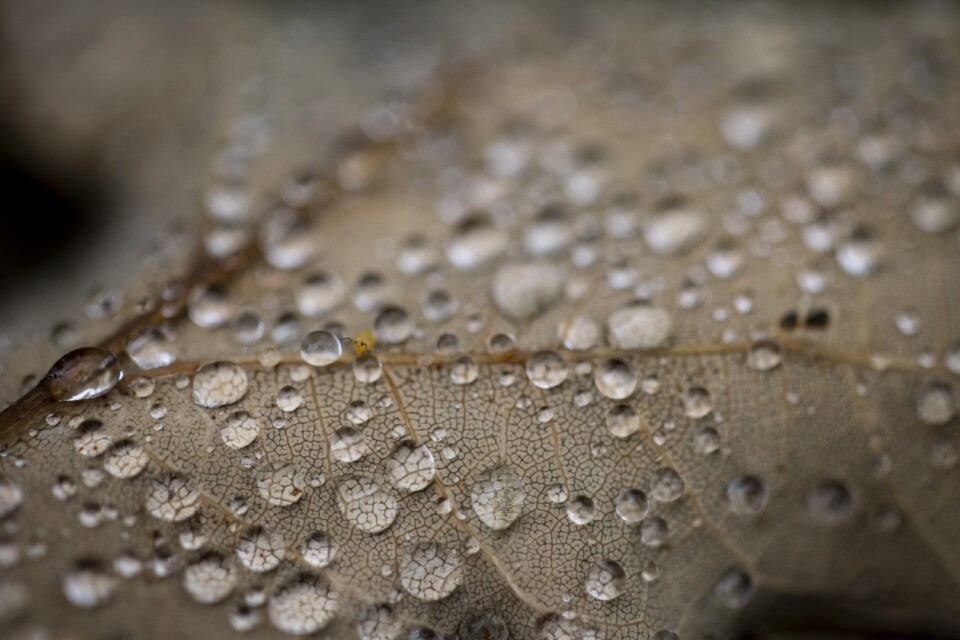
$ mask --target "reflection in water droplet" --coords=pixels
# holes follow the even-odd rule
[[[123,376],[120,366],[113,354],[106,350],[94,347],[85,347],[73,351],[60,358],[47,373],[45,380],[53,399],[60,401],[79,401],[101,396],[113,389]]]
[[[201,366],[194,375],[192,393],[194,402],[199,406],[211,408],[218,407],[237,402],[245,396],[248,386],[247,372],[240,366],[235,363],[227,361],[218,361]]]
[[[587,573],[585,587],[587,594],[600,601],[607,601],[615,599],[623,593],[626,582],[626,575],[621,565],[613,560],[605,559],[600,559],[591,566]]]
[[[430,542],[424,542],[403,548],[398,558],[400,584],[406,592],[425,602],[435,602],[448,596],[461,584],[463,577],[463,560],[459,551]]]
[[[288,634],[304,636],[315,633],[329,624],[335,616],[339,606],[339,594],[332,589],[325,579],[321,577],[302,575],[280,586],[271,596],[268,608],[268,616],[272,625],[279,630]]]
[[[495,466],[480,473],[471,489],[471,498],[473,509],[481,521],[492,529],[499,530],[506,529],[521,515],[526,493],[522,486],[519,474],[511,467]]]

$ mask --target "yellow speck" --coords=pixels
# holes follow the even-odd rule
[[[353,340],[353,346],[356,354],[366,354],[372,350],[376,340],[371,331],[367,330],[360,332]]]

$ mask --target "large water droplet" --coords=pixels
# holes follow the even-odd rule
[[[243,565],[250,570],[258,573],[271,571],[277,567],[285,557],[285,543],[283,537],[280,533],[268,530],[260,526],[256,526],[243,532],[237,542],[236,553]]]
[[[662,256],[673,256],[684,252],[694,247],[703,239],[706,229],[707,221],[703,214],[695,211],[683,210],[671,210],[658,215],[646,224],[643,231],[644,240],[651,251]]]
[[[618,494],[615,500],[615,510],[618,516],[625,522],[629,524],[633,524],[639,522],[645,518],[649,510],[649,501],[645,493],[637,489],[623,489]]]
[[[82,560],[64,575],[62,583],[63,592],[68,601],[73,605],[80,608],[89,609],[104,605],[113,597],[117,587],[117,579],[108,573],[99,562],[91,560]]]
[[[349,463],[355,462],[364,456],[369,452],[369,448],[362,433],[354,427],[347,426],[339,428],[333,433],[330,439],[330,448],[332,456],[337,460],[342,462]]]
[[[722,574],[714,587],[714,594],[723,605],[732,609],[741,609],[751,600],[755,590],[753,583],[749,575],[737,568],[731,568]]]
[[[225,445],[233,449],[241,449],[251,444],[258,437],[260,430],[260,425],[257,420],[244,411],[238,411],[231,414],[227,419],[227,424],[220,430],[220,435]]]
[[[228,597],[234,589],[237,582],[236,572],[220,554],[210,553],[185,568],[183,575],[183,585],[188,594],[198,602],[206,604],[214,604],[222,601]]]
[[[480,473],[471,489],[471,500],[474,511],[483,523],[493,529],[498,530],[506,529],[521,515],[526,493],[521,483],[520,475],[511,467],[495,466]]]
[[[423,542],[403,548],[398,558],[400,584],[406,592],[425,602],[435,602],[448,596],[461,584],[463,577],[463,560],[459,551],[430,542]]]
[[[263,473],[257,480],[257,489],[261,497],[265,499],[270,504],[276,506],[289,506],[296,503],[302,498],[306,485],[305,473],[297,470],[291,465],[284,465],[274,470]]]
[[[425,445],[406,440],[397,444],[387,459],[386,465],[390,480],[394,486],[403,491],[414,492],[424,489],[433,481],[436,469],[434,457],[431,451]]]
[[[685,485],[684,481],[678,472],[671,468],[661,468],[655,475],[652,488],[650,494],[653,499],[659,502],[664,503],[674,502],[682,496],[685,489]]]
[[[248,380],[246,372],[240,365],[229,361],[218,361],[203,365],[196,372],[193,379],[192,394],[194,402],[199,406],[211,408],[223,406],[237,402],[245,396],[248,386]]]
[[[673,328],[672,318],[666,310],[643,301],[636,301],[621,307],[609,315],[607,325],[610,338],[613,345],[624,349],[653,349],[664,345],[671,335]]]
[[[541,351],[530,355],[526,365],[526,371],[528,378],[533,385],[542,389],[551,389],[565,381],[568,375],[568,366],[565,360],[557,353],[553,351]]]
[[[507,264],[498,269],[493,278],[492,291],[493,300],[498,309],[509,318],[520,321],[527,320],[539,314],[558,298],[562,290],[563,280],[562,271],[555,266],[548,263],[537,262],[525,264]]]
[[[48,372],[45,379],[52,397],[59,401],[79,401],[101,396],[113,389],[123,376],[122,371],[114,355],[108,351],[94,347],[85,347],[73,351],[60,358]]]
[[[623,404],[618,404],[610,409],[607,415],[606,422],[607,428],[612,435],[619,438],[626,438],[640,429],[641,423],[641,419],[637,411],[629,405]]]
[[[459,270],[471,270],[479,267],[489,262],[504,251],[507,247],[509,237],[506,232],[491,225],[487,220],[480,218],[470,218],[459,225],[445,247],[445,252],[450,263]]]
[[[171,522],[177,522],[185,520],[193,516],[200,507],[200,493],[192,487],[189,481],[184,478],[176,476],[170,476],[154,480],[152,487],[146,497],[145,506],[152,516],[158,519]]]
[[[282,585],[272,594],[268,607],[268,616],[272,626],[285,633],[301,636],[313,634],[325,627],[333,620],[339,607],[339,594],[333,590],[325,579],[320,577],[303,575]]]
[[[759,479],[753,476],[745,475],[733,479],[726,485],[725,494],[733,512],[742,515],[752,515],[758,513],[765,507],[767,500],[767,492],[764,483]]]
[[[381,310],[374,323],[373,332],[377,339],[387,344],[401,344],[410,338],[414,330],[414,322],[406,310],[400,307],[389,306]]]
[[[599,559],[588,570],[585,583],[585,588],[588,595],[600,601],[607,601],[615,599],[623,593],[626,583],[626,575],[621,565],[613,560],[605,559]]]
[[[638,381],[638,377],[632,365],[620,359],[613,358],[603,361],[597,368],[594,375],[594,381],[599,392],[610,399],[621,400],[630,396],[636,388]]]
[[[339,548],[335,540],[328,534],[321,532],[315,532],[308,537],[304,542],[301,547],[300,553],[304,561],[315,568],[321,568],[327,566],[333,561],[337,554]]]
[[[301,345],[300,352],[301,358],[308,364],[320,367],[329,365],[335,362],[342,356],[342,345],[339,338],[325,331],[314,331],[307,335]]]
[[[354,526],[362,531],[369,533],[378,533],[387,529],[394,523],[398,510],[397,500],[389,494],[383,491],[379,485],[372,479],[366,476],[346,477],[340,481],[337,489],[341,511],[346,519]]]
[[[129,440],[125,440],[117,443],[104,460],[104,470],[115,478],[126,479],[132,478],[140,474],[148,466],[149,458],[143,447]]]

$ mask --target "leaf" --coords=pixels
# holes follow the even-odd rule
[[[700,23],[674,24],[690,47],[657,48],[641,37],[610,49],[597,22],[581,34],[493,56],[423,74],[332,146],[328,162],[295,179],[280,181],[257,215],[244,216],[226,182],[212,177],[196,257],[180,277],[100,330],[99,347],[71,352],[1,416],[0,518],[4,519],[0,618],[16,637],[45,629],[55,636],[260,637],[280,632],[328,637],[597,638],[690,638],[833,627],[904,633],[956,633],[960,564],[957,500],[958,249],[957,80],[929,61],[921,71],[908,39],[873,43],[859,22],[888,27],[903,15],[876,16],[859,7],[845,20],[854,36],[817,32],[827,18],[787,29],[780,13],[744,41],[714,38]],[[933,63],[947,46],[950,27],[929,36]],[[793,34],[808,47],[796,53],[775,38]],[[244,153],[242,135],[226,149]]]

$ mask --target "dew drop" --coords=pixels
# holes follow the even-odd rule
[[[836,525],[842,523],[851,517],[854,509],[853,500],[849,490],[845,484],[837,480],[823,480],[816,484],[807,494],[805,500],[806,509],[813,520],[821,524],[830,525]]]
[[[187,479],[176,476],[170,476],[154,480],[151,489],[146,498],[145,505],[152,516],[160,520],[171,522],[179,522],[190,518],[198,511],[200,504],[200,493],[193,488]]]
[[[632,365],[620,359],[612,358],[604,361],[597,367],[594,376],[594,381],[599,392],[610,399],[621,400],[631,396],[637,387],[638,377]]]
[[[922,423],[929,425],[940,425],[948,423],[956,415],[957,409],[951,388],[946,384],[939,382],[934,382],[926,385],[921,391],[917,401],[917,416]]]
[[[339,548],[335,540],[328,534],[321,532],[315,532],[308,537],[303,543],[300,550],[300,554],[305,562],[315,568],[322,568],[327,566],[332,563],[337,554]]]
[[[657,255],[666,256],[671,256],[683,253],[697,245],[704,237],[707,221],[704,215],[698,212],[686,210],[673,210],[662,213],[648,222],[644,227],[643,236],[648,248]]]
[[[113,389],[123,376],[122,371],[114,355],[108,351],[95,347],[85,347],[70,352],[62,357],[52,366],[45,379],[52,397],[59,401],[79,401],[101,396]]]
[[[735,478],[728,483],[725,489],[725,495],[732,511],[740,515],[754,515],[763,510],[767,501],[767,491],[763,482],[754,476],[746,475]]]
[[[213,329],[226,325],[234,313],[234,306],[229,297],[226,289],[218,285],[198,285],[191,290],[187,302],[187,310],[189,318],[199,327]]]
[[[670,315],[666,310],[643,301],[635,301],[619,308],[609,315],[607,323],[610,339],[613,345],[625,349],[653,349],[664,345],[671,335],[673,330],[673,323]]]
[[[378,533],[387,529],[394,523],[398,510],[398,504],[395,498],[382,490],[380,486],[372,479],[366,476],[355,476],[342,479],[337,487],[340,509],[347,521],[360,530],[369,533]]]
[[[749,575],[737,568],[731,568],[722,574],[714,587],[714,594],[724,607],[732,609],[740,609],[746,606],[754,594],[755,588]]]
[[[220,431],[220,435],[225,445],[233,449],[241,449],[252,444],[259,434],[260,430],[260,425],[257,420],[244,411],[238,411],[231,414],[227,419],[227,423]]]
[[[768,371],[776,368],[781,364],[783,357],[783,347],[778,343],[771,340],[761,340],[754,343],[750,348],[747,357],[747,363],[750,368],[757,371]]]
[[[414,330],[414,324],[412,319],[405,309],[393,306],[389,306],[381,310],[374,322],[373,332],[377,339],[386,344],[392,345],[401,344],[409,339]]]
[[[599,559],[588,570],[585,583],[585,588],[588,595],[597,600],[608,601],[615,599],[624,592],[626,581],[626,575],[621,565],[614,561],[607,559]]]
[[[260,496],[273,506],[289,506],[294,504],[302,498],[306,485],[305,473],[297,470],[291,465],[285,465],[263,474],[257,480],[257,489]]]
[[[705,417],[713,411],[713,406],[712,399],[708,391],[701,387],[692,387],[684,392],[683,401],[686,415],[691,418],[698,419]]]
[[[357,461],[369,453],[369,448],[362,433],[354,427],[346,426],[338,429],[331,435],[330,442],[330,448],[332,456],[337,460],[341,462],[350,463]]]
[[[567,363],[559,354],[553,351],[539,351],[530,356],[526,365],[526,371],[528,378],[533,385],[542,389],[552,389],[565,381],[569,372]]]
[[[455,268],[462,270],[472,270],[488,263],[506,250],[509,240],[508,234],[504,231],[495,227],[483,218],[475,217],[464,221],[455,229],[454,234],[444,248],[448,259]]]
[[[19,486],[8,480],[0,478],[0,519],[7,518],[19,509],[23,501],[23,493]],[[53,492],[56,494],[56,484]]]
[[[199,603],[208,604],[213,604],[223,601],[231,594],[237,583],[237,573],[220,554],[210,553],[185,568],[183,574],[183,585],[188,594]]]
[[[256,526],[243,532],[239,538],[236,549],[237,555],[243,565],[250,570],[259,573],[268,572],[279,566],[285,555],[285,545],[283,537],[280,533],[268,530],[260,526]]]
[[[297,307],[302,314],[311,317],[317,317],[334,310],[341,304],[346,294],[346,287],[340,276],[333,272],[324,271],[308,275],[296,292],[296,301]]]
[[[597,514],[596,508],[592,499],[587,496],[579,495],[570,500],[567,506],[566,513],[569,520],[576,525],[584,525],[593,521]]]
[[[321,577],[302,575],[280,586],[271,596],[268,606],[268,616],[271,623],[276,629],[288,634],[302,636],[313,634],[327,626],[334,618],[339,607],[339,594],[332,589],[325,579]]]
[[[104,461],[104,470],[115,478],[126,479],[136,477],[147,467],[149,459],[143,447],[131,441],[127,440],[116,443]]]
[[[562,290],[563,282],[562,271],[550,263],[538,262],[522,264],[507,264],[498,269],[493,278],[492,289],[493,300],[497,308],[508,318],[519,321],[529,320],[543,312],[558,298]]]
[[[449,596],[462,583],[464,563],[460,551],[430,542],[424,542],[405,547],[400,553],[398,559],[400,584],[407,593],[425,602],[434,602]]]
[[[404,440],[395,446],[386,461],[386,467],[390,481],[396,488],[406,492],[417,492],[427,487],[434,479],[436,468],[433,453],[424,445],[408,440]]]
[[[276,403],[278,408],[283,412],[288,413],[296,411],[301,405],[303,401],[303,397],[299,390],[291,386],[285,386],[278,390],[276,397]]]
[[[860,277],[869,275],[876,271],[883,253],[883,248],[880,242],[873,235],[866,231],[860,230],[837,248],[836,259],[843,270],[850,275]]]
[[[685,485],[684,481],[678,472],[671,468],[661,468],[655,475],[653,482],[653,486],[650,493],[651,497],[658,502],[665,503],[673,502],[680,498],[683,494],[685,489]]]
[[[361,383],[368,384],[377,382],[382,377],[382,365],[379,359],[372,355],[367,354],[359,357],[353,362],[353,370],[356,380]]]
[[[483,523],[494,530],[502,530],[507,528],[521,515],[526,494],[521,482],[520,475],[512,467],[496,466],[485,470],[478,475],[471,489],[471,500],[474,511]]]
[[[247,372],[241,366],[229,361],[218,361],[206,364],[199,368],[194,376],[192,390],[192,396],[195,403],[200,406],[210,408],[219,407],[237,402],[245,396],[248,386]]]
[[[301,345],[300,352],[301,358],[308,364],[319,367],[327,366],[337,361],[342,356],[342,345],[339,338],[325,331],[313,331],[306,336]]]
[[[74,606],[85,609],[95,608],[104,605],[111,600],[117,588],[117,580],[105,570],[99,562],[91,560],[81,560],[68,572],[64,576],[62,582],[63,593],[68,601]]]
[[[639,430],[641,425],[641,419],[637,411],[629,405],[623,404],[618,404],[610,409],[606,418],[606,424],[609,431],[613,436],[620,438],[626,438]]]
[[[618,516],[625,522],[629,524],[634,524],[644,519],[649,511],[649,501],[646,494],[642,491],[628,488],[620,491],[615,499],[615,510]]]

